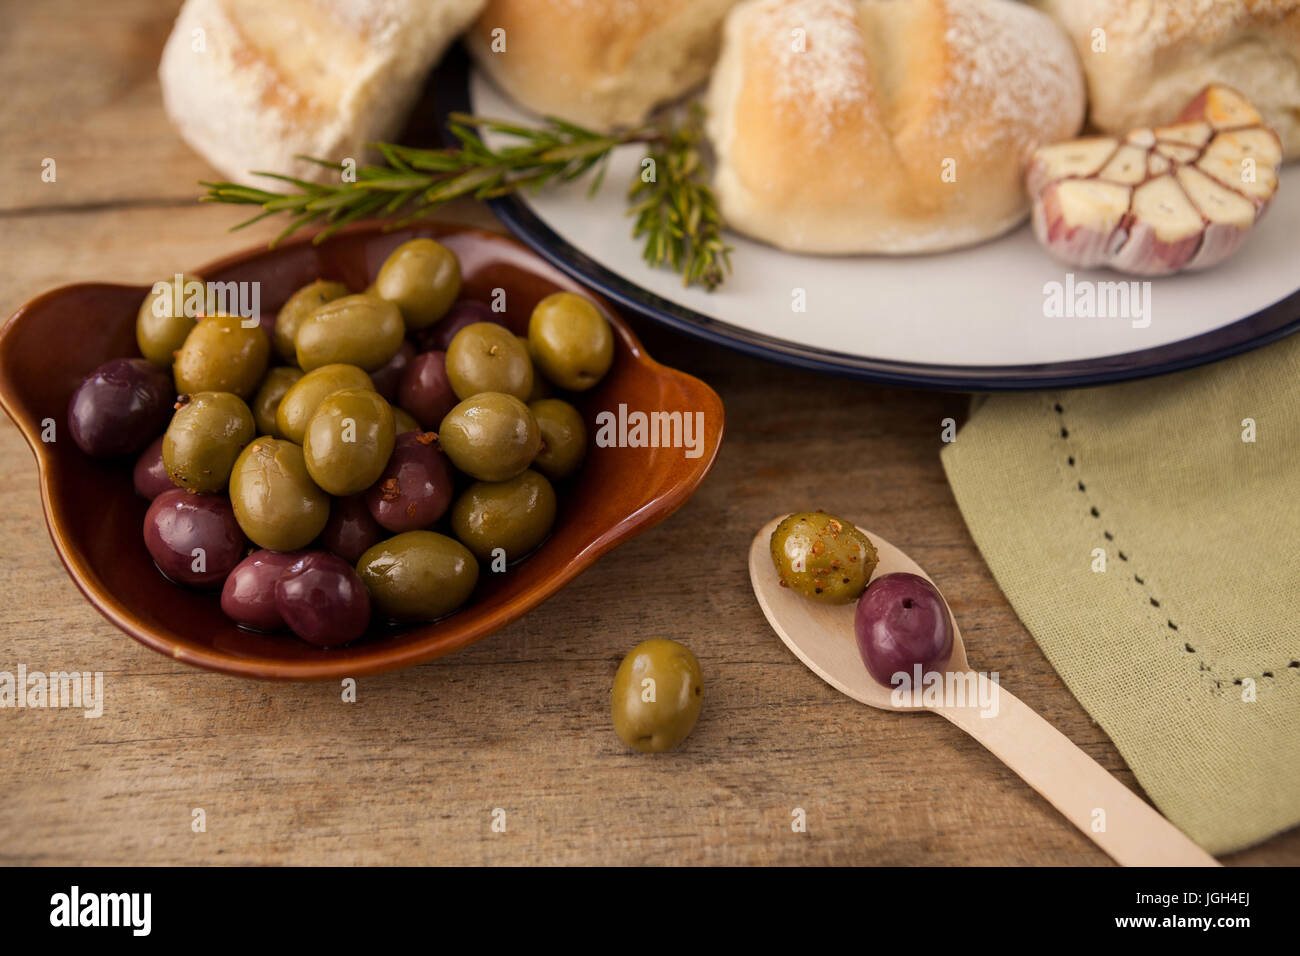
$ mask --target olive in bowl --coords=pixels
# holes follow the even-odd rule
[[[307,470],[303,449],[288,441],[264,436],[254,440],[243,449],[233,467],[229,483],[230,497],[238,523],[246,536],[262,548],[278,551],[290,551],[305,547],[322,533],[329,518],[330,498],[312,479]]]
[[[460,608],[469,598],[477,583],[480,568],[472,553],[460,541],[432,531],[418,530],[396,535],[371,547],[359,559],[356,569],[381,613],[395,622],[424,622],[436,620]]]
[[[541,448],[541,437],[537,422],[526,404],[514,396],[502,393],[487,392],[476,395],[459,403],[445,416],[438,431],[440,445],[456,467],[479,481],[500,482],[514,477],[529,467]]]
[[[518,337],[501,325],[489,322],[468,325],[454,337],[446,353],[446,367],[448,379],[457,398],[463,400],[484,392],[497,392],[509,394],[527,402],[534,389],[533,366],[527,350]]]
[[[229,392],[201,392],[187,398],[172,418],[163,437],[162,457],[165,470],[175,485],[191,491],[206,493],[220,492],[226,488],[234,463],[244,448],[257,433],[252,413],[239,397]]]
[[[283,361],[290,363],[297,363],[295,336],[305,318],[317,309],[326,304],[349,294],[349,288],[341,282],[319,279],[296,291],[281,308],[277,316],[273,334],[275,349]]]
[[[536,471],[526,470],[519,475],[504,482],[475,482],[458,498],[451,511],[451,526],[455,536],[483,562],[490,562],[500,552],[508,563],[530,554],[546,538],[554,524],[557,510],[556,495],[549,481]]]
[[[235,517],[229,500],[223,495],[191,494],[177,487],[157,495],[147,510],[143,530],[146,548],[161,572],[174,582],[198,588],[214,588],[220,586],[242,558],[246,543]]]
[[[242,317],[229,315],[211,315],[199,319],[176,355],[173,367],[176,393],[191,394],[204,391],[230,392],[247,401],[256,393],[269,364],[270,342],[259,324],[247,325]]]
[[[200,277],[193,275],[180,275],[179,302],[174,277],[156,283],[139,307],[136,322],[136,339],[141,356],[163,369],[171,369],[176,354],[197,322],[193,316],[186,314],[186,290],[196,289],[195,283],[204,282]],[[158,288],[161,283],[166,289]]]
[[[459,260],[447,247],[431,239],[415,239],[401,244],[385,260],[374,282],[373,293],[398,307],[409,331],[419,331],[433,325],[443,318],[460,292],[461,273]]]
[[[530,318],[527,336],[533,361],[551,383],[561,388],[577,392],[584,391],[596,385],[608,371],[613,361],[614,347],[613,335],[607,320],[590,300],[574,293],[562,292],[548,296],[538,303]]]
[[[73,440],[82,451],[93,457],[112,457],[141,451],[167,426],[175,393],[169,375],[144,359],[113,359],[97,367],[75,391],[68,405],[68,425]]]
[[[294,336],[297,364],[306,372],[331,364],[351,364],[369,372],[379,370],[398,353],[404,340],[405,330],[401,314],[395,305],[374,296],[362,294],[346,296],[329,301],[303,318]]]

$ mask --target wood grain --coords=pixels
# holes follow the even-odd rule
[[[32,457],[7,419],[0,430],[0,668],[102,670],[107,698],[102,719],[67,710],[0,710],[0,862],[46,864],[205,863],[654,863],[1105,864],[1107,858],[993,756],[937,716],[874,712],[834,692],[800,664],[767,626],[749,587],[745,558],[753,531],[779,512],[819,507],[852,513],[904,548],[940,582],[961,625],[973,667],[999,670],[1007,687],[1131,787],[1132,775],[1060,681],[1006,603],[967,534],[938,462],[942,418],[962,418],[967,399],[836,381],[762,363],[637,324],[651,354],[713,383],[727,404],[727,437],[716,470],[696,497],[669,521],[619,549],[526,619],[461,654],[397,674],[362,680],[352,705],[331,685],[267,685],[185,669],[131,642],[92,611],[63,572],[43,525]],[[0,313],[59,283],[95,279],[141,282],[266,239],[276,227],[227,236],[238,211],[193,206],[194,181],[212,173],[171,134],[160,109],[155,62],[176,4],[121,0],[87,17],[85,4],[63,1],[1,7],[0,76],[7,83],[0,124]],[[609,726],[608,693],[621,654],[650,635],[684,641],[701,659],[707,685],[703,716],[683,750],[654,758],[625,751]],[[1300,830],[1226,859],[1226,863],[1300,864]],[[58,183],[40,182],[42,156],[58,158]],[[458,206],[452,217],[484,223],[484,210]],[[791,832],[793,809],[807,811],[808,832]],[[206,833],[190,829],[195,807],[206,813]],[[505,810],[506,832],[491,829],[496,807]]]

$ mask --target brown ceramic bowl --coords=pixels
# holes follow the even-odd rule
[[[44,294],[17,311],[0,331],[0,401],[36,455],[44,511],[55,547],[77,586],[108,619],[141,643],[185,663],[231,674],[268,679],[310,680],[378,673],[438,658],[485,637],[536,607],[612,548],[668,516],[688,499],[709,472],[722,438],[725,411],[717,394],[702,381],[654,362],[613,308],[511,239],[479,230],[436,224],[388,232],[373,224],[351,227],[317,247],[304,237],[270,251],[260,248],[201,267],[196,272],[211,281],[261,281],[261,309],[272,313],[298,288],[319,277],[340,280],[359,291],[370,283],[385,258],[399,243],[418,236],[435,237],[458,253],[464,274],[464,296],[490,300],[494,288],[505,288],[509,313],[525,319],[539,299],[558,290],[578,291],[602,306],[616,333],[616,357],[607,377],[577,402],[590,428],[600,410],[703,411],[703,455],[688,459],[681,448],[591,448],[582,471],[557,487],[562,502],[554,531],[537,552],[505,573],[484,573],[471,603],[452,616],[432,624],[399,628],[377,625],[366,638],[340,649],[316,649],[288,635],[263,635],[238,628],[220,611],[217,595],[184,589],[162,578],[143,545],[142,525],[147,503],[132,492],[131,461],[90,459],[66,435],[66,414],[70,396],[85,375],[110,358],[136,355],[134,317],[147,288],[95,283],[66,286]],[[41,441],[45,421],[55,422],[56,441]]]

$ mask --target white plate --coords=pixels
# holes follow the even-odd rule
[[[690,333],[782,361],[883,381],[965,388],[1016,388],[1089,383],[1139,377],[1211,361],[1281,337],[1300,326],[1300,167],[1287,168],[1273,205],[1236,256],[1216,269],[1135,283],[1113,272],[1070,270],[1047,256],[1026,224],[1005,237],[962,251],[915,257],[793,255],[731,233],[734,272],[717,292],[684,288],[676,274],[644,265],[640,242],[631,238],[624,191],[639,171],[643,151],[631,145],[614,152],[602,190],[590,198],[585,180],[496,202],[496,211],[518,235],[558,266],[642,314]],[[470,111],[482,116],[535,123],[537,119],[512,104],[479,72],[471,70],[462,84]],[[1085,316],[1052,314],[1052,293],[1082,295],[1088,285],[1110,304],[1110,289],[1129,294],[1128,309]]]

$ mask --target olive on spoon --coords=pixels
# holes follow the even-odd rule
[[[855,635],[855,605],[815,603],[781,584],[770,553],[770,538],[782,518],[774,519],[758,532],[751,546],[749,565],[751,581],[760,607],[778,636],[803,663],[834,688],[863,704],[887,710],[932,710],[965,731],[1006,764],[1119,864],[1148,866],[1218,866],[1217,861],[1031,709],[984,674],[971,671],[956,621],[952,620],[952,648],[943,683],[954,692],[929,695],[886,686],[874,679],[864,664]],[[879,556],[871,581],[892,573],[911,573],[935,584],[905,553],[873,533],[865,532]],[[1096,830],[1093,825],[1096,810],[1104,811],[1104,829]]]

